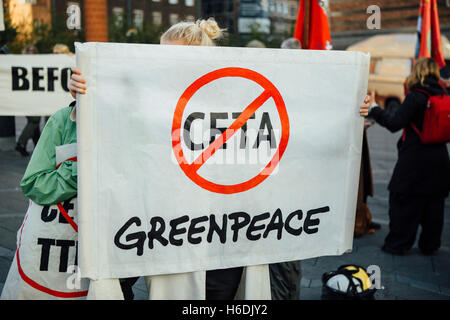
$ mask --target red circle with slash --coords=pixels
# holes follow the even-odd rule
[[[202,188],[212,192],[226,194],[232,194],[246,191],[255,187],[265,180],[271,174],[278,164],[286,149],[289,138],[289,120],[285,104],[281,95],[276,87],[266,78],[259,73],[249,69],[241,68],[231,67],[216,70],[206,74],[195,81],[185,90],[179,99],[175,110],[172,127],[172,147],[178,163],[185,174],[195,183]],[[184,156],[181,144],[181,127],[182,117],[187,104],[194,94],[203,86],[213,81],[225,77],[241,77],[255,82],[261,86],[264,90],[241,114],[221,136],[209,145],[196,160],[189,164]],[[260,107],[270,98],[274,100],[281,122],[282,131],[281,138],[278,148],[270,162],[267,164],[261,172],[251,179],[241,183],[230,185],[217,184],[202,177],[197,173],[201,167],[234,133],[238,131],[255,112]]]

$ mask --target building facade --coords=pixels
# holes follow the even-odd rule
[[[202,15],[201,10],[201,0],[107,0],[108,19],[117,24],[124,24],[130,28],[143,28],[145,24],[150,24],[167,27],[179,21],[184,20],[193,21]],[[71,5],[77,5],[80,7],[82,28],[84,28],[84,2],[90,0],[5,0],[8,2],[9,14],[13,25],[22,26],[22,31],[26,33],[31,31],[35,22],[40,21],[50,24],[55,15],[62,17],[67,17],[67,8]]]
[[[8,11],[11,21],[11,23],[18,28],[19,33],[24,35],[28,34],[32,31],[34,22],[37,21],[41,21],[48,24],[51,20],[51,0],[6,0],[6,2],[9,12]]]
[[[351,44],[377,34],[400,33],[412,33],[416,32],[420,0],[329,0],[329,20],[333,45],[334,49],[345,49]],[[437,0],[441,32],[443,34],[450,38],[450,0]],[[370,29],[367,24],[368,18],[375,13],[373,6],[377,6],[380,10],[379,18],[380,28]]]
[[[200,12],[199,7],[200,0],[108,0],[108,17],[115,19],[115,23],[126,23],[128,27],[138,28],[136,29],[142,28],[145,24],[149,24],[167,27],[180,21],[184,20],[193,21],[198,17]]]
[[[271,22],[271,27],[272,33],[280,35],[292,35],[293,33],[297,17],[299,2],[298,0],[268,0],[268,9],[269,15]]]
[[[222,27],[226,28],[230,34],[239,35],[246,35],[250,33],[253,28],[259,32],[267,35],[278,36],[291,34],[295,25],[299,0],[202,0],[202,12],[204,17],[214,17]]]
[[[108,19],[119,25],[123,24],[128,28],[134,28],[138,29],[148,24],[160,26],[165,28],[181,20],[188,20],[192,21],[200,17],[205,18],[214,17],[222,28],[226,28],[228,33],[237,37],[249,35],[252,24],[259,25],[259,31],[268,38],[292,36],[299,5],[299,0],[107,0]],[[345,49],[350,45],[365,38],[378,34],[395,33],[415,33],[417,24],[418,12],[420,0],[321,0],[328,3],[329,8],[328,14],[332,40],[334,49]],[[4,0],[8,5],[10,18],[13,24],[20,27],[20,31],[25,33],[32,30],[34,21],[51,22],[55,15],[66,16],[67,7],[73,4],[80,6],[82,16],[84,12],[84,2],[89,0]],[[450,0],[437,0],[442,34],[450,38]],[[374,7],[380,10],[379,18],[380,28],[370,28],[367,24],[368,19],[373,15],[374,11],[367,10]],[[84,16],[80,21],[84,29]]]

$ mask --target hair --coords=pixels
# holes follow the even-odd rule
[[[302,48],[301,44],[299,40],[295,38],[288,38],[282,42],[281,47],[283,49],[302,49]]]
[[[55,44],[53,48],[53,53],[58,54],[71,54],[71,53],[68,46],[64,44]]]
[[[23,47],[22,54],[37,54],[38,52],[37,48],[36,47],[36,46],[29,44],[31,45],[27,45],[24,49]]]
[[[406,83],[407,88],[410,89],[415,85],[419,83],[423,86],[428,86],[424,82],[426,77],[431,77],[436,80],[440,80],[440,74],[438,65],[434,59],[430,58],[423,58],[418,60],[414,66],[413,70],[407,78]]]
[[[220,28],[217,23],[213,18],[210,18],[206,20],[201,19],[194,22],[180,22],[170,27],[161,37],[161,41],[183,41],[186,45],[209,46],[215,46],[214,40],[222,37],[225,30]]]

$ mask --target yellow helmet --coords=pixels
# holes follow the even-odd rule
[[[357,265],[344,265],[339,267],[337,271],[324,273],[322,277],[324,292],[326,297],[334,298],[355,299],[372,299],[376,290],[373,287],[372,281],[364,268]]]

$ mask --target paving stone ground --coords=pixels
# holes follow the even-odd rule
[[[368,202],[374,221],[380,223],[383,228],[375,233],[354,240],[352,252],[341,256],[329,256],[310,259],[302,261],[302,274],[300,300],[320,300],[322,289],[321,277],[324,272],[335,270],[342,264],[357,264],[364,267],[373,266],[379,266],[381,287],[375,294],[376,300],[450,300],[450,199],[446,200],[445,215],[445,223],[442,238],[442,247],[437,255],[429,257],[423,256],[415,245],[409,254],[404,256],[393,256],[382,252],[380,248],[388,231],[388,193],[386,188],[393,170],[397,156],[395,145],[397,140],[401,133],[392,134],[375,124],[368,131],[368,136],[374,180],[375,194]],[[26,212],[28,201],[23,195],[19,187],[19,183],[27,166],[28,158],[24,158],[14,151],[0,151],[0,290],[1,290],[11,264],[16,246],[16,233]],[[147,290],[142,277],[133,288],[137,300],[147,299]],[[16,117],[17,138],[26,122],[24,117]],[[27,147],[30,152],[33,146],[30,140]]]

